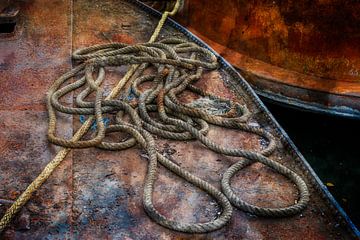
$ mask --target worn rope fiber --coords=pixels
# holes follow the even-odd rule
[[[309,200],[309,192],[303,179],[293,171],[269,158],[277,146],[275,138],[261,127],[254,127],[247,123],[251,114],[245,105],[215,96],[193,85],[202,75],[204,71],[212,71],[218,68],[217,58],[212,52],[193,43],[178,39],[165,39],[158,42],[154,42],[161,28],[158,27],[149,43],[130,45],[119,43],[112,43],[92,46],[78,50],[73,53],[73,59],[78,62],[77,66],[57,79],[51,87],[47,95],[47,105],[49,117],[48,141],[65,148],[49,164],[40,175],[8,210],[0,222],[0,232],[4,229],[14,215],[30,198],[32,193],[49,177],[51,173],[62,161],[70,149],[95,147],[107,150],[119,151],[130,148],[137,144],[146,152],[148,159],[148,167],[144,185],[143,204],[148,215],[157,223],[172,230],[190,233],[204,233],[216,230],[224,226],[231,219],[233,205],[241,210],[260,216],[283,217],[297,214],[305,208]],[[178,222],[168,219],[155,208],[152,200],[154,185],[157,178],[158,162],[169,170],[214,198],[222,209],[220,216],[211,221],[203,223],[188,223]],[[292,180],[299,191],[299,200],[293,205],[280,208],[268,208],[255,206],[240,199],[231,189],[230,180],[237,172],[257,161]],[[174,140],[196,140],[213,151],[224,155],[239,157],[239,161],[233,165],[224,173],[221,183],[222,191],[171,161],[157,150],[154,136]],[[209,124],[249,132],[267,140],[268,145],[259,152],[251,150],[228,148],[217,144],[207,137]],[[185,91],[190,91],[202,97],[229,103],[229,111],[221,115],[212,114],[201,108],[182,103],[177,96]],[[56,112],[75,115],[88,115],[88,119],[70,140],[56,136]],[[130,70],[110,94],[104,98],[103,82],[106,78],[106,70],[111,67],[119,67],[124,65],[130,66]],[[120,142],[108,142],[105,137],[110,133],[126,133],[132,137]],[[81,90],[77,96],[73,107],[64,105],[60,100],[63,96]],[[95,121],[97,128],[91,139],[81,139]],[[109,126],[104,125],[104,114],[115,116]],[[146,82],[150,82],[150,87],[138,87]],[[134,94],[137,98],[130,100],[130,94]],[[164,15],[170,15],[174,12],[164,12]],[[161,20],[158,26],[162,26],[165,20]],[[78,79],[71,83],[72,78]],[[96,95],[94,99],[89,95]]]

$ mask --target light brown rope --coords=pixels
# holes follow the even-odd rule
[[[204,70],[215,70],[218,66],[216,57],[209,51],[192,43],[177,39],[166,39],[156,43],[139,44],[131,46],[117,43],[98,45],[83,49],[74,52],[73,58],[81,61],[86,65],[76,70],[81,77],[73,83],[65,84],[73,75],[67,75],[58,79],[49,93],[48,106],[50,117],[49,140],[53,143],[62,146],[73,148],[80,148],[97,147],[109,150],[122,150],[131,147],[138,142],[147,153],[149,162],[143,197],[144,207],[151,218],[158,223],[173,230],[194,233],[202,233],[215,230],[225,225],[230,218],[232,210],[230,203],[243,210],[261,216],[279,217],[292,215],[301,211],[306,205],[308,201],[308,193],[306,185],[302,179],[292,171],[267,157],[276,149],[276,141],[270,133],[259,127],[253,127],[247,124],[250,113],[244,105],[214,96],[192,85],[202,76]],[[156,210],[152,202],[153,189],[157,176],[157,161],[159,161],[163,166],[207,193],[217,200],[223,210],[219,218],[209,222],[189,224],[172,221],[166,218]],[[230,178],[238,171],[254,162],[261,162],[287,177],[297,185],[300,195],[299,202],[289,207],[271,209],[254,206],[243,201],[234,194],[229,184]],[[221,154],[245,158],[232,166],[225,173],[222,182],[222,187],[224,194],[206,182],[173,163],[168,159],[157,152],[153,135],[159,136],[166,139],[185,140],[198,140],[211,150]],[[259,153],[247,150],[226,148],[216,144],[206,137],[209,123],[228,128],[243,130],[260,136],[269,141],[268,146]],[[97,135],[88,141],[74,141],[55,137],[56,121],[55,111],[70,114],[96,115]],[[129,86],[121,100],[101,101],[101,85],[105,77],[104,67],[125,65],[135,63],[140,66],[130,81]],[[185,105],[178,100],[177,96],[186,90],[191,91],[198,95],[219,101],[228,102],[230,111],[222,115],[209,114],[206,110]],[[134,138],[118,143],[104,142],[103,131],[110,132],[126,132]],[[59,99],[64,96],[82,87],[87,86],[76,98],[76,107],[68,107],[61,104]],[[116,121],[104,131],[102,113],[117,115]],[[152,82],[153,86],[145,91],[140,91],[137,86],[148,81]],[[138,100],[130,102],[126,100],[129,92],[133,92]],[[85,98],[92,92],[96,92],[95,100],[87,102]],[[151,117],[148,111],[157,112],[158,118]],[[122,119],[125,114],[130,116],[130,121],[126,122]],[[94,72],[98,78],[93,79]],[[150,70],[156,72],[149,75]]]

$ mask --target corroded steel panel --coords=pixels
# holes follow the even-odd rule
[[[324,1],[320,0],[314,1],[307,0],[297,1],[290,0],[282,1],[263,0],[251,1],[240,0],[236,1],[227,0],[223,1],[215,1],[200,0],[196,1],[186,1],[188,6],[184,10],[184,17],[179,14],[178,19],[186,25],[194,28],[201,34],[226,47],[253,58],[287,69],[328,79],[337,79],[341,81],[351,81],[358,82],[360,61],[359,34],[360,17],[358,13],[360,9],[360,3],[349,0],[332,0]]]
[[[26,188],[55,155],[59,148],[52,146],[48,143],[46,135],[47,127],[47,112],[26,110],[8,111],[0,110],[0,199],[5,200],[15,200]],[[40,239],[46,236],[62,238],[70,231],[70,227],[72,183],[71,167],[72,163],[71,158],[71,154],[68,157],[46,184],[35,194],[30,202],[23,209],[17,217],[14,222],[4,233],[4,239]],[[59,123],[61,128],[66,129],[67,135],[71,134],[71,119],[62,119]],[[0,215],[2,216],[9,205],[0,200]]]
[[[360,20],[359,14],[360,6],[359,2],[349,0],[311,1],[306,0],[296,1],[270,1],[266,0],[254,1],[210,1],[200,0],[198,1],[187,1],[182,12],[176,19],[205,41],[232,64],[250,76],[249,81],[259,92],[272,96],[278,96],[276,99],[283,103],[301,106],[296,102],[301,101],[317,110],[347,116],[360,117],[359,99],[360,95],[360,50],[359,46]],[[306,98],[307,94],[319,95],[319,98]],[[282,100],[278,97],[288,98],[292,101]],[[293,88],[300,89],[300,93],[294,92]],[[284,91],[277,91],[276,88],[284,88]],[[356,104],[348,103],[356,100]]]
[[[298,155],[249,90],[239,84],[239,80],[231,69],[223,69],[208,73],[196,84],[203,89],[217,95],[232,99],[241,103],[246,103],[252,113],[250,123],[266,128],[279,140],[279,147],[271,157],[297,172],[306,179],[312,194],[309,207],[300,215],[288,218],[261,218],[236,210],[229,224],[220,230],[207,234],[190,235],[171,231],[156,224],[144,212],[142,204],[142,192],[147,163],[147,159],[140,148],[136,147],[123,151],[106,151],[95,149],[75,150],[26,206],[23,213],[19,214],[20,221],[15,221],[5,233],[6,239],[25,239],[29,238],[48,239],[64,238],[75,239],[337,239],[350,239],[351,235],[342,220],[332,206]],[[55,148],[49,145],[45,138],[47,118],[44,112],[44,95],[49,85],[61,72],[65,72],[69,67],[70,56],[67,52],[70,40],[66,38],[67,43],[57,47],[59,51],[65,51],[55,60],[64,64],[57,68],[49,63],[50,67],[39,67],[39,73],[50,76],[36,90],[13,101],[14,108],[22,110],[16,111],[7,109],[0,112],[0,127],[1,139],[6,139],[0,148],[1,184],[0,194],[8,199],[14,199],[36,175],[55,153]],[[157,22],[157,18],[126,1],[94,1],[78,0],[73,3],[72,32],[72,48],[75,49],[97,43],[116,41],[134,43],[147,41]],[[159,174],[154,193],[154,203],[161,213],[174,220],[189,222],[205,221],[215,218],[219,213],[218,205],[208,196],[160,166]],[[297,195],[296,189],[289,181],[261,164],[255,164],[234,176],[232,184],[237,194],[247,201],[263,206],[281,206],[293,203]],[[211,152],[196,141],[177,142],[157,139],[157,146],[160,152],[183,167],[218,187],[222,174],[236,159]],[[264,144],[258,137],[244,132],[227,130],[212,126],[209,137],[221,145],[253,149],[261,149]],[[60,128],[65,129],[67,135],[80,126],[79,116],[73,119],[63,118]],[[108,93],[112,84],[123,76],[126,69],[121,68],[110,71],[110,80],[105,87]],[[167,25],[161,34],[161,38],[172,36],[187,39],[186,35]],[[196,96],[184,94],[180,99],[186,103],[195,100]],[[32,34],[39,34],[29,32],[21,41],[33,43]],[[63,30],[69,28],[68,16],[64,14],[61,18],[66,26],[61,26]],[[1,93],[3,99],[11,98],[12,92],[11,88]],[[24,225],[21,215],[29,218],[29,229],[22,229]],[[42,0],[36,0],[34,4],[40,12],[44,6]],[[32,83],[33,78],[24,78],[25,85]],[[26,76],[26,72],[18,73],[19,79]],[[64,10],[71,7],[63,2]],[[5,74],[14,74],[11,66],[10,71]],[[5,209],[0,207],[1,215]],[[26,104],[28,111],[23,110]]]
[[[39,0],[22,2],[16,30],[12,35],[0,35],[0,175],[0,217],[4,214],[6,208],[10,206],[11,201],[17,198],[55,155],[59,148],[48,143],[46,135],[47,129],[47,115],[44,102],[46,91],[57,76],[63,72],[71,68],[70,54],[71,52],[70,1],[44,1]],[[44,186],[35,194],[31,200],[18,215],[14,222],[0,238],[9,239],[24,239],[65,238],[70,232],[72,181],[71,154]],[[69,136],[72,132],[72,119],[68,117],[60,117],[59,127],[64,129],[63,133]],[[71,103],[71,97],[66,100]]]
[[[71,8],[70,1],[28,1],[22,5],[18,23],[18,29],[14,36],[10,37],[0,37],[0,64],[1,78],[0,87],[3,92],[0,96],[0,109],[23,110],[30,109],[44,110],[44,97],[48,88],[57,76],[70,66],[71,41],[70,14]]]

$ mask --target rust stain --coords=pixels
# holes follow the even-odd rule
[[[248,1],[224,1],[218,2],[214,1],[210,4],[201,1],[189,1],[187,12],[177,17],[179,21],[194,29],[211,40],[236,51],[262,61],[287,69],[320,77],[357,82],[358,76],[350,76],[351,69],[359,69],[360,63],[359,57],[360,53],[359,42],[359,29],[360,19],[359,12],[360,4],[353,1],[343,1],[337,0],[325,2],[321,1]]]
[[[129,44],[131,44],[135,43],[135,39],[134,39],[128,34],[115,34],[112,36],[112,40],[115,42],[121,42]]]
[[[54,78],[65,70],[69,68],[70,64],[69,54],[71,53],[71,45],[69,22],[70,18],[70,6],[68,2],[53,1],[44,3],[40,1],[26,1],[21,5],[18,22],[19,28],[21,28],[12,39],[0,39],[0,72],[1,76],[0,87],[3,91],[0,95],[0,110],[18,109],[21,110],[32,109],[35,105],[37,110],[45,110],[44,105],[44,95]],[[44,94],[39,97],[39,93]]]
[[[46,138],[47,124],[47,115],[45,111],[45,95],[47,90],[56,77],[71,67],[70,60],[71,47],[70,22],[70,1],[37,1],[21,1],[17,29],[12,37],[0,37],[0,89],[0,194],[1,198],[15,200],[32,181],[51,158],[55,155],[57,148],[49,145]],[[33,196],[32,200],[26,207],[27,213],[20,213],[1,238],[8,239],[30,239],[47,237],[51,238],[64,238],[70,230],[71,208],[71,155],[66,161],[43,187]],[[61,118],[59,127],[67,129],[66,134],[71,134],[71,119]],[[2,216],[8,206],[0,206],[0,215]],[[66,100],[70,102],[71,96]]]

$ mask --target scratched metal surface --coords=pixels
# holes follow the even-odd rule
[[[261,125],[278,137],[280,146],[271,157],[296,171],[306,178],[312,195],[310,205],[301,215],[281,219],[259,218],[236,210],[229,225],[213,233],[193,235],[174,232],[157,225],[148,218],[142,207],[142,193],[147,161],[138,147],[119,152],[106,151],[95,149],[75,150],[41,188],[2,236],[5,239],[348,239],[352,238],[347,226],[321,192],[315,181],[302,165],[301,160],[288,145],[275,126],[259,106],[236,81],[228,70],[220,70],[207,73],[197,85],[210,92],[247,104],[252,113],[251,122]],[[157,19],[127,1],[56,1],[34,0],[25,4],[22,11],[21,30],[14,38],[0,40],[0,89],[0,195],[1,199],[14,200],[37,175],[49,160],[55,155],[57,149],[46,141],[47,118],[44,101],[45,94],[52,81],[62,73],[71,68],[70,50],[97,43],[116,41],[131,43],[148,41]],[[216,203],[202,192],[160,167],[154,198],[155,205],[163,214],[175,220],[191,222],[204,221],[215,218],[219,211]],[[281,206],[292,203],[296,198],[297,192],[289,181],[260,164],[255,164],[235,176],[232,183],[237,193],[247,201],[263,206]],[[179,164],[218,187],[221,175],[236,159],[215,154],[196,142],[177,142],[158,139],[158,149]],[[212,127],[209,136],[222,145],[256,149],[260,149],[263,144],[259,138],[249,134]],[[68,136],[81,125],[78,118],[62,117],[59,128]],[[124,74],[126,69],[112,69],[106,88],[108,92],[112,84]],[[168,26],[160,37],[173,36],[186,38],[183,34]],[[189,102],[196,98],[191,95],[184,95],[181,100]],[[4,213],[6,206],[0,206],[0,216]],[[71,96],[65,100],[71,103]]]

